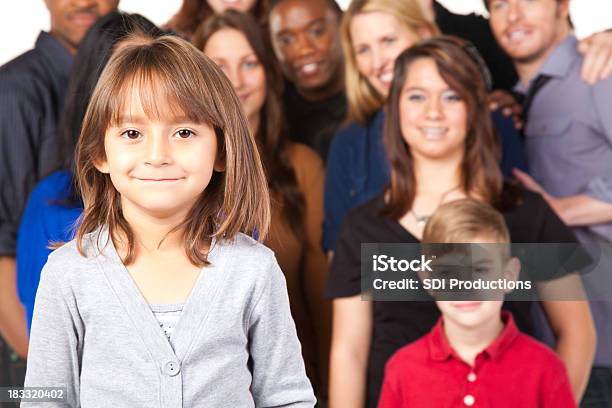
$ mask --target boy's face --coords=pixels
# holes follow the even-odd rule
[[[480,280],[485,281],[495,281],[499,280],[514,281],[518,279],[520,271],[520,261],[514,257],[509,257],[509,243],[502,243],[497,240],[485,235],[481,235],[471,239],[472,244],[443,244],[439,247],[426,250],[428,256],[432,258],[431,272],[419,272],[419,278],[424,279],[442,279],[447,283],[443,290],[432,290],[430,295],[439,300],[468,300],[472,301],[493,300],[503,300],[505,294],[509,292],[502,289],[496,290],[487,290],[465,289],[456,287],[450,288],[451,279],[467,282]]]
[[[119,0],[45,0],[51,19],[51,32],[70,52],[74,54],[87,31],[95,22],[99,17],[103,16],[117,8]]]
[[[161,118],[150,118],[143,108],[137,89],[126,96],[128,100],[123,104],[124,108],[118,124],[108,128],[105,134],[104,143],[106,158],[94,164],[98,170],[109,175],[114,186],[121,196],[122,209],[126,215],[160,219],[183,220],[209,184],[214,170],[223,171],[222,164],[216,162],[217,152],[217,138],[213,128],[209,124],[194,123],[180,115],[176,115],[169,106],[160,106]]]
[[[474,291],[468,294],[462,293],[460,298],[468,300],[437,300],[436,303],[446,321],[450,320],[454,325],[468,329],[481,327],[487,323],[499,319],[505,291],[501,290],[495,291],[486,290],[481,293]],[[493,281],[498,279],[517,280],[520,269],[520,264],[517,258],[508,258],[506,250],[508,250],[507,243],[502,243],[490,236],[482,235],[475,237],[472,241],[481,245],[470,245],[469,264],[470,276],[463,278],[470,280],[480,279]]]
[[[334,81],[342,79],[343,60],[338,31],[339,18],[325,0],[284,0],[277,5],[270,11],[269,26],[274,50],[286,77],[295,85],[297,89],[307,91],[324,87],[334,86]]]
[[[455,326],[467,329],[473,329],[485,326],[489,323],[500,319],[500,315],[503,301],[499,300],[494,301],[490,300],[486,301],[435,301],[440,310],[445,321],[449,321]]]
[[[538,62],[544,59],[568,33],[569,2],[566,0],[562,1],[552,0],[491,0],[488,2],[490,13],[490,24],[494,35],[498,43],[511,58],[518,63],[529,63]]]
[[[451,289],[448,282],[452,279],[463,281],[474,281],[478,280],[489,281],[496,281],[500,279],[511,281],[517,280],[520,272],[520,261],[516,258],[508,256],[508,244],[503,244],[487,238],[483,237],[474,239],[475,244],[451,244],[450,252],[428,254],[434,257],[431,264],[432,272],[418,273],[422,279],[426,278],[443,279],[447,281],[446,288],[443,292],[433,292],[432,296],[442,300],[456,299],[483,300],[503,300],[506,291],[502,290],[495,291],[491,290],[467,290]]]

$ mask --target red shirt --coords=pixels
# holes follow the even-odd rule
[[[503,331],[485,350],[478,354],[473,367],[464,362],[450,346],[444,333],[441,319],[427,335],[397,351],[387,363],[382,393],[378,408],[423,407],[447,408],[456,407],[532,408],[557,408],[576,407],[564,365],[551,349],[519,331],[510,313],[502,312],[502,318],[506,324]]]

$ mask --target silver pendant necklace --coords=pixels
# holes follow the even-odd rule
[[[411,212],[415,220],[418,227],[422,228],[424,227],[431,216],[432,215],[419,215],[414,212],[414,210],[411,210]]]
[[[418,227],[422,228],[426,225],[427,221],[431,218],[432,214],[424,215],[418,215],[412,208],[410,211],[414,218]],[[458,185],[448,190],[441,195],[437,205],[434,211],[442,204],[447,195],[456,190],[461,186]]]

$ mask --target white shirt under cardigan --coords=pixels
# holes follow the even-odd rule
[[[147,303],[124,266],[106,232],[90,234],[85,239],[87,259],[79,254],[73,241],[52,252],[43,270],[35,304],[25,386],[67,386],[68,404],[25,403],[21,406],[166,408],[181,407],[313,407],[316,401],[306,375],[294,323],[291,318],[285,280],[272,251],[243,234],[238,234],[233,241],[216,241],[209,255],[210,266],[203,268],[173,332],[173,349]],[[96,239],[102,251],[96,251]]]

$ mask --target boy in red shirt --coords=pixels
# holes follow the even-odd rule
[[[430,407],[563,408],[576,406],[564,365],[552,350],[518,330],[510,313],[500,311],[504,300],[435,301],[443,316],[430,333],[397,351],[387,364],[379,408]],[[452,202],[440,207],[428,222],[423,235],[423,243],[459,243],[474,242],[488,244],[509,244],[509,234],[502,216],[489,206],[474,200],[466,199]],[[485,249],[471,253],[471,265],[485,265],[480,269],[492,274],[491,278],[517,279],[520,266],[519,260],[510,257],[509,246],[484,245]],[[499,292],[494,298],[503,299],[503,292]]]

